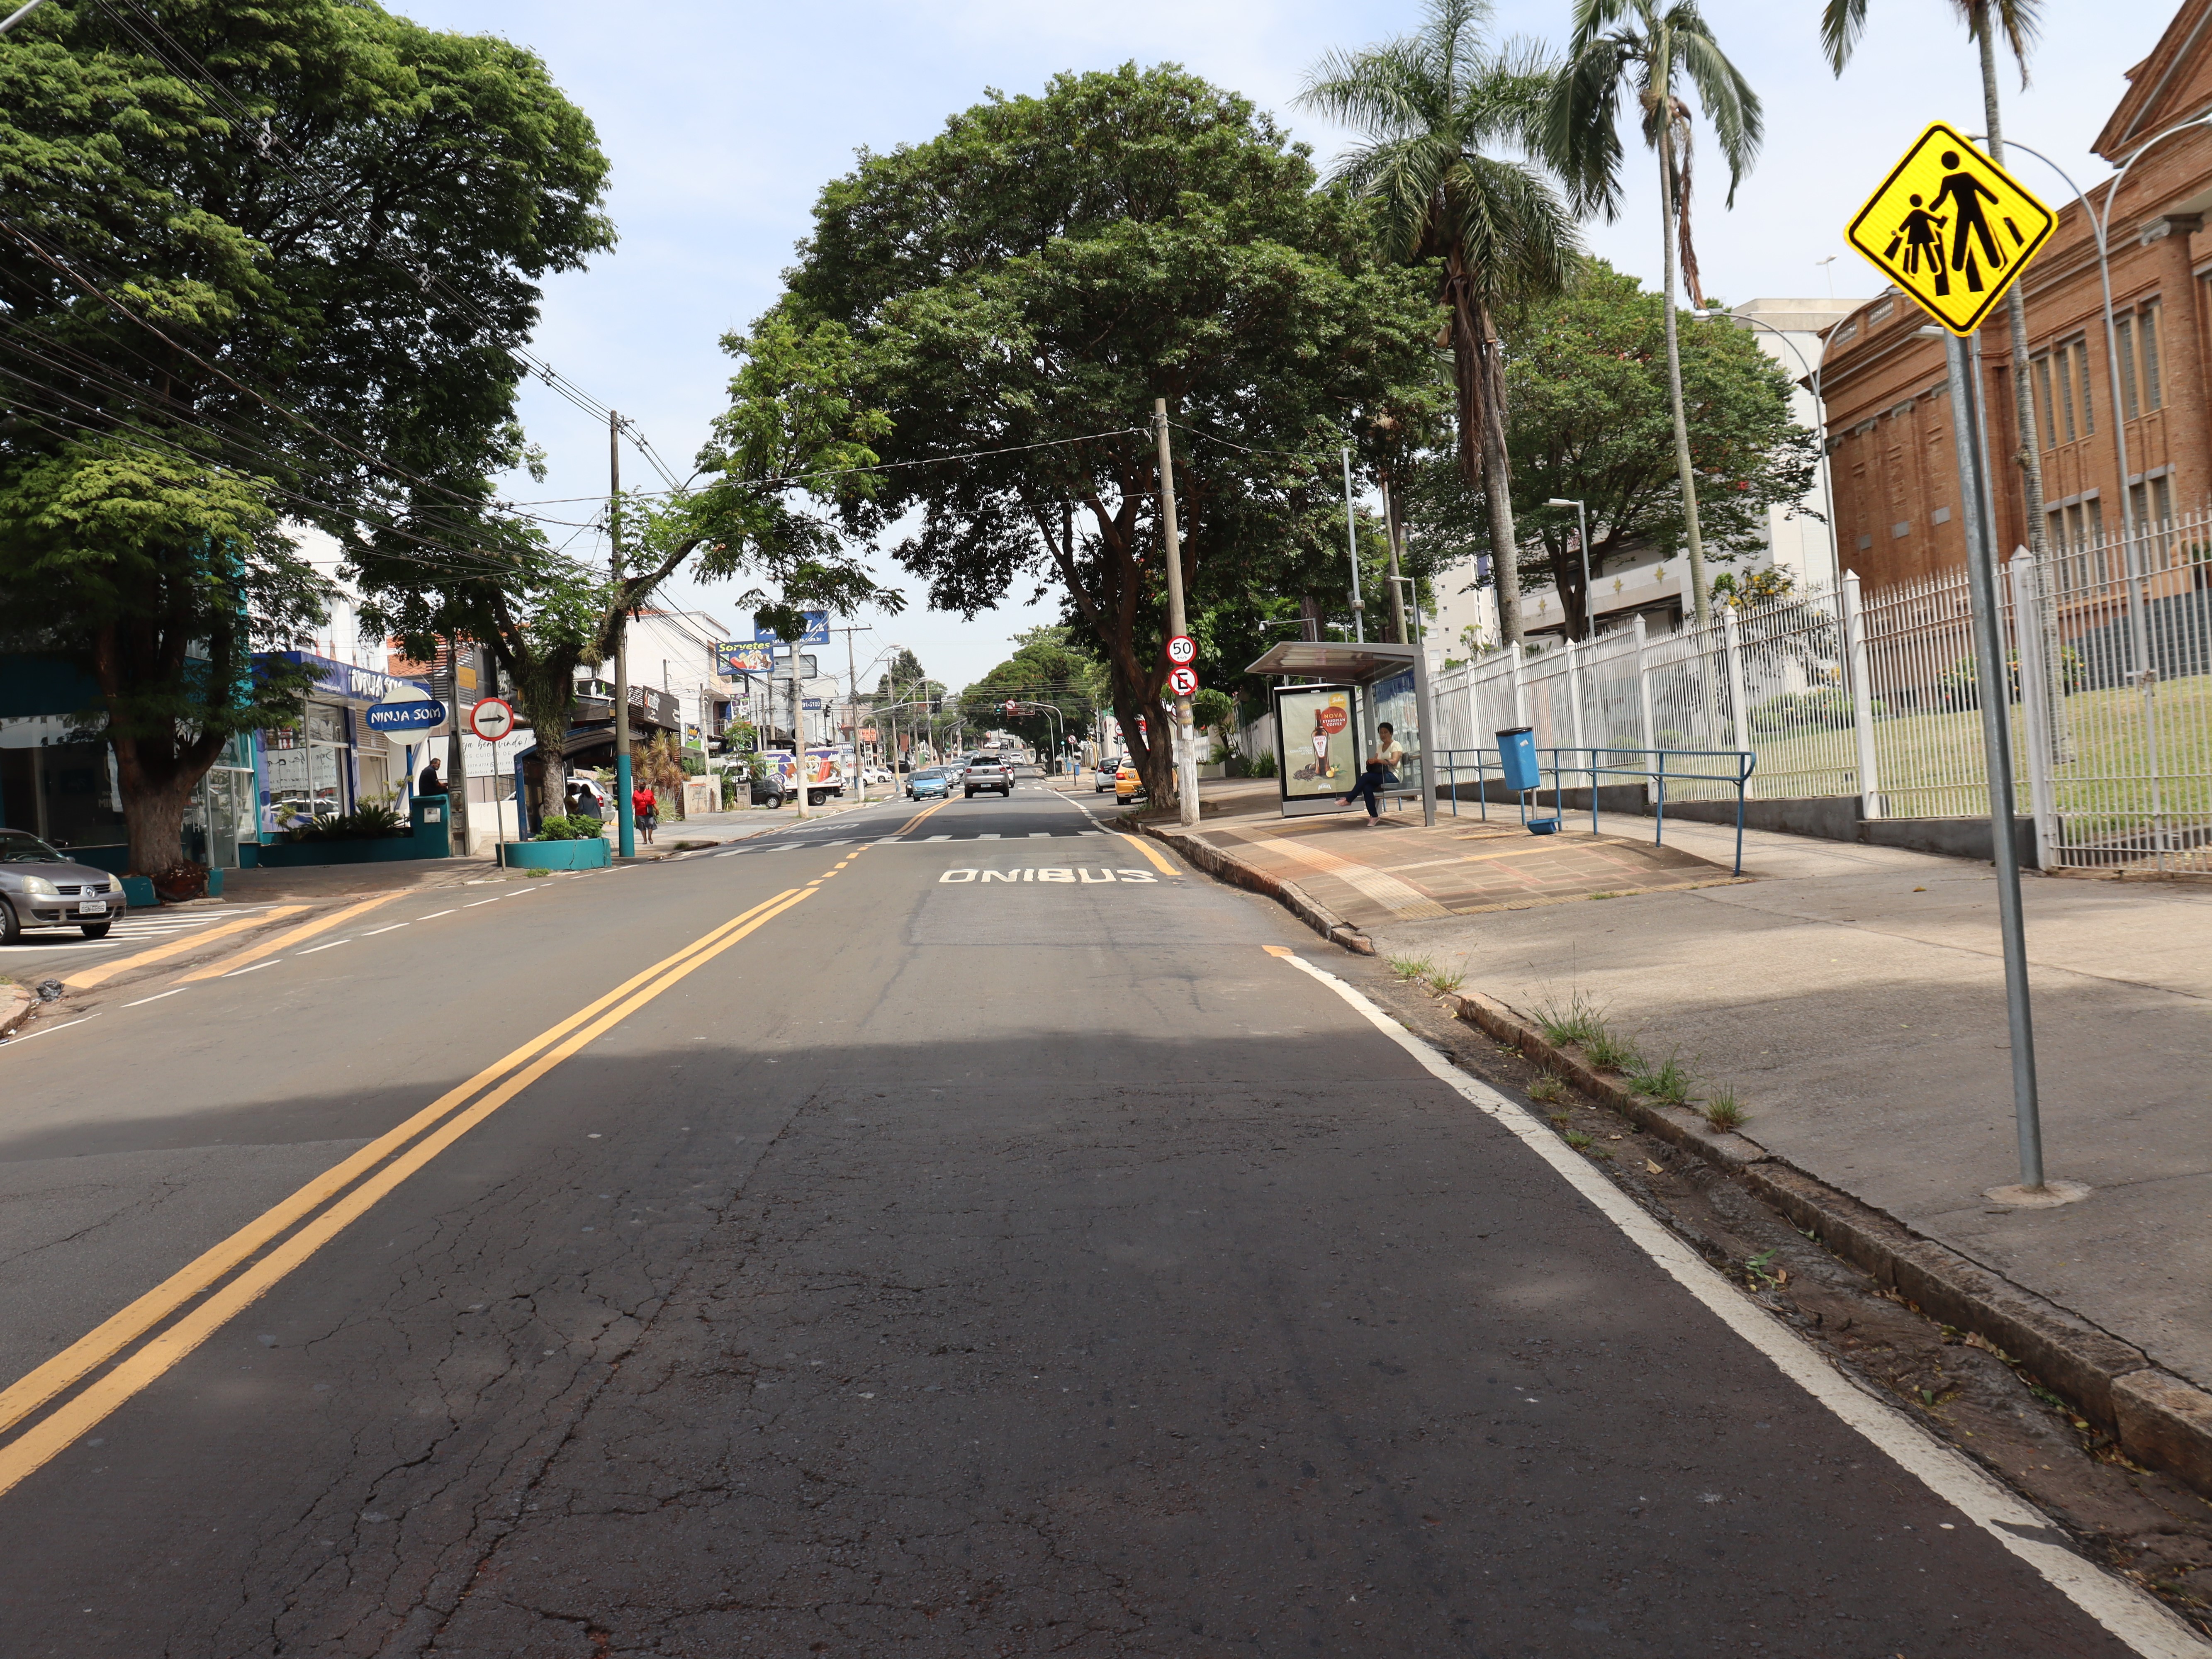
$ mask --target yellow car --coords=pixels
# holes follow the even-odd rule
[[[1118,764],[1115,775],[1115,790],[1117,804],[1128,801],[1146,793],[1141,775],[1133,763],[1125,759]]]

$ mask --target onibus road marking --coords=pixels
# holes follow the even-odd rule
[[[1404,1028],[1352,986],[1285,947],[1261,947],[1330,988],[1437,1079],[1520,1139],[1688,1292],[1782,1372],[1942,1500],[1953,1505],[2143,1659],[2207,1659],[2212,1650],[2171,1612],[2144,1592],[2106,1572],[2056,1539],[2063,1537],[2051,1521],[1835,1369],[1774,1316],[1745,1298],[1726,1279],[1597,1171],[1533,1114],[1459,1069],[1431,1046]]]
[[[159,1377],[468,1132],[585,1046],[692,972],[811,896],[809,888],[785,890],[714,928],[530,1040],[312,1181],[131,1303],[76,1342],[0,1392],[0,1434],[13,1429],[120,1355],[118,1362],[0,1449],[0,1494],[19,1484]]]
[[[1102,869],[1097,872],[1083,868],[1033,866],[1004,870],[952,869],[940,873],[939,884],[1045,883],[1064,884],[1158,884],[1158,878],[1150,871],[1133,869]]]

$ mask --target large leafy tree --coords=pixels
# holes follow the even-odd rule
[[[1668,389],[1674,421],[1674,447],[1682,504],[1682,535],[1690,565],[1698,623],[1710,618],[1699,507],[1682,385],[1675,303],[1679,261],[1695,304],[1704,306],[1690,229],[1692,110],[1685,92],[1693,93],[1711,124],[1729,173],[1729,204],[1762,143],[1763,116],[1757,94],[1721,50],[1694,0],[1576,0],[1569,60],[1555,84],[1546,125],[1546,149],[1569,184],[1577,204],[1618,215],[1625,151],[1620,134],[1624,94],[1632,97],[1638,130],[1657,159],[1662,209]]]
[[[295,722],[310,671],[255,657],[322,621],[327,586],[294,555],[259,483],[112,439],[94,439],[19,461],[8,473],[0,504],[0,640],[18,649],[55,650],[76,660],[99,685],[100,705],[79,719],[104,733],[116,757],[133,870],[154,876],[167,891],[191,891],[179,878],[182,823],[193,787],[240,732]]]
[[[359,567],[374,599],[367,613],[422,652],[434,635],[465,635],[487,642],[511,681],[544,754],[565,738],[573,721],[578,666],[605,662],[617,652],[626,618],[687,562],[703,578],[747,582],[736,602],[789,641],[800,637],[805,609],[852,610],[865,603],[896,615],[903,597],[878,586],[872,574],[854,555],[833,514],[866,501],[886,418],[857,398],[855,349],[847,330],[830,321],[805,329],[773,316],[752,337],[727,336],[723,349],[738,360],[726,406],[697,459],[706,483],[664,501],[635,495],[610,504],[622,557],[604,571],[582,565],[551,546],[538,526],[507,516],[487,517],[485,542],[468,557],[424,568],[417,550],[441,520],[434,509],[381,532],[362,553]],[[542,771],[538,788],[550,791],[557,778]]]
[[[1361,410],[1425,373],[1437,315],[1417,274],[1376,266],[1356,205],[1317,191],[1309,156],[1247,102],[1175,67],[1060,76],[1041,96],[997,96],[957,116],[929,143],[872,155],[823,191],[784,304],[790,314],[845,322],[861,341],[872,399],[891,416],[881,489],[852,518],[856,529],[897,535],[896,556],[928,583],[934,605],[975,615],[1024,578],[1060,586],[1073,624],[1106,661],[1115,711],[1133,739],[1141,714],[1158,711],[1167,667],[1158,653],[1164,609],[1152,399],[1166,398],[1174,422],[1186,590],[1194,612],[1273,560],[1290,533],[1293,491],[1335,471],[1337,442]],[[1174,799],[1164,720],[1131,748],[1156,800]]]
[[[606,168],[590,125],[528,52],[487,37],[438,33],[351,0],[182,0],[160,8],[49,5],[9,34],[0,59],[0,514],[54,536],[69,522],[76,580],[106,588],[118,636],[136,639],[103,682],[110,737],[175,763],[122,766],[136,865],[171,874],[182,860],[167,830],[233,715],[231,678],[191,666],[213,613],[186,618],[173,601],[187,591],[219,608],[268,591],[302,593],[308,578],[267,526],[276,515],[320,524],[358,552],[368,526],[412,519],[418,570],[453,565],[481,535],[491,477],[523,455],[513,403],[522,367],[511,353],[535,322],[539,280],[612,243],[599,204]],[[89,662],[101,651],[89,613],[52,616],[48,643]],[[250,550],[254,565],[234,593],[208,586],[211,560]],[[276,635],[301,606],[288,601],[239,629]],[[0,546],[9,580],[27,578],[25,543]]]
[[[960,706],[975,718],[1013,732],[1042,754],[1053,755],[1061,737],[1079,738],[1088,735],[1105,679],[1099,659],[1071,642],[1073,629],[1066,625],[1047,625],[1017,635],[1015,653],[960,692]],[[1009,700],[1018,704],[1018,712],[1009,716],[1004,709]],[[1048,704],[1060,718],[1031,705]]]
[[[1680,545],[1686,512],[1671,445],[1663,296],[1642,289],[1634,278],[1590,259],[1563,296],[1528,307],[1513,319],[1517,346],[1508,371],[1517,514],[1538,532],[1520,551],[1526,579],[1551,584],[1561,600],[1570,637],[1586,637],[1588,609],[1573,513],[1544,507],[1551,497],[1586,501],[1590,532],[1589,574],[1600,586],[1609,562]],[[1793,419],[1789,378],[1747,331],[1717,322],[1692,325],[1681,343],[1680,366],[1695,469],[1702,481],[1706,548],[1723,562],[1758,550],[1769,508],[1800,501],[1814,481],[1820,441]],[[1448,468],[1432,466],[1415,507],[1414,545],[1477,539],[1486,526]]]
[[[1501,147],[1529,150],[1540,143],[1554,72],[1547,58],[1529,47],[1492,50],[1483,37],[1490,10],[1486,0],[1429,0],[1427,21],[1417,33],[1354,53],[1331,53],[1316,68],[1298,100],[1364,135],[1332,175],[1371,205],[1371,223],[1389,258],[1433,270],[1446,309],[1457,412],[1458,465],[1468,489],[1484,486],[1494,545],[1515,545],[1504,348],[1497,322],[1501,307],[1516,298],[1557,289],[1577,242],[1572,222],[1542,167],[1519,155],[1493,153]],[[1498,597],[1504,638],[1517,643],[1522,632],[1518,590],[1510,561],[1498,570]]]

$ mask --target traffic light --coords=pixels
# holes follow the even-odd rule
[[[933,715],[943,714],[944,698],[940,696],[933,696],[929,700],[929,711]]]

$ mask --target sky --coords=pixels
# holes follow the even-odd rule
[[[725,399],[729,364],[718,343],[771,305],[821,185],[850,168],[856,150],[926,140],[990,88],[1036,92],[1057,71],[1172,60],[1255,100],[1329,163],[1346,136],[1290,107],[1308,70],[1324,52],[1379,42],[1419,24],[1420,0],[1120,0],[1114,6],[988,0],[827,0],[780,5],[678,0],[623,9],[556,0],[387,0],[428,26],[502,36],[534,49],[594,124],[613,167],[609,204],[620,245],[587,269],[550,279],[533,350],[593,395],[639,422],[660,454],[684,473]],[[1767,114],[1765,146],[1729,210],[1718,157],[1700,157],[1693,221],[1706,291],[1731,303],[1762,297],[1872,295],[1881,280],[1842,240],[1842,228],[1912,137],[1932,118],[1981,131],[1978,71],[1972,46],[1944,0],[1873,0],[1869,27],[1843,78],[1832,76],[1818,46],[1819,0],[1705,0],[1714,35],[1761,95]],[[2008,137],[2045,151],[2086,188],[2109,171],[2087,148],[2172,10],[2051,0],[2026,92],[2011,74],[2003,82]],[[1004,659],[1016,630],[1059,618],[1058,599],[1023,590],[973,620],[927,610],[926,593],[885,556],[880,578],[908,597],[904,614],[863,616],[862,658],[903,644],[934,677],[958,687]],[[524,392],[524,419],[551,465],[545,484],[514,481],[516,498],[600,497],[607,486],[605,428],[532,383]],[[1630,198],[1618,222],[1585,225],[1586,246],[1656,287],[1661,278],[1655,160],[1638,149],[1628,160]],[[1569,0],[1497,0],[1492,34],[1565,45]],[[749,634],[724,586],[682,583],[669,593]],[[2014,170],[2055,206],[2069,194],[2052,172],[2018,155]],[[597,502],[580,500],[547,513],[588,521]],[[634,451],[624,460],[624,483],[653,482]],[[573,544],[579,554],[605,544],[585,530]]]

